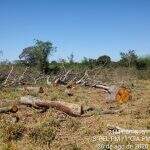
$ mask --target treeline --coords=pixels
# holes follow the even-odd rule
[[[92,69],[100,67],[106,68],[113,67],[113,68],[120,67],[124,67],[135,68],[138,70],[149,70],[150,68],[150,56],[140,57],[137,55],[135,50],[129,50],[126,52],[121,52],[120,55],[120,60],[115,62],[111,60],[111,57],[107,55],[102,55],[95,59],[89,58],[84,57],[80,62],[76,62],[74,59],[74,55],[72,54],[69,56],[67,60],[63,59],[62,59],[58,61],[49,61],[50,56],[51,56],[55,53],[57,49],[53,44],[53,43],[48,41],[44,42],[45,41],[36,40],[34,45],[24,48],[19,56],[19,60],[13,62],[5,61],[1,62],[1,64],[10,64],[28,66],[36,68],[40,71],[45,74],[55,74],[60,71],[63,67],[67,69],[79,70],[88,69]]]

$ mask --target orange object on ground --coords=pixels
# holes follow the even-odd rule
[[[120,103],[122,103],[126,102],[132,98],[131,92],[132,91],[125,87],[120,87],[118,91],[117,92],[116,97],[116,101]]]

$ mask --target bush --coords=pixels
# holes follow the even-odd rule
[[[150,69],[146,69],[148,70],[139,70],[137,71],[137,75],[138,79],[142,79],[146,80],[150,79]]]
[[[147,69],[147,65],[144,60],[140,59],[139,59],[136,64],[136,68],[139,70],[142,70]]]
[[[111,58],[109,56],[105,55],[101,56],[97,59],[97,65],[108,66],[111,64]]]
[[[50,64],[48,69],[48,73],[46,74],[54,74],[54,75],[58,73],[60,70],[60,66],[56,64]]]

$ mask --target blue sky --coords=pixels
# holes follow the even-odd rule
[[[57,48],[57,52],[54,54],[53,59],[66,58],[73,52],[77,60],[87,57],[95,58],[101,55],[106,54],[111,56],[113,60],[119,59],[119,54],[121,51],[125,51],[129,49],[135,49],[139,55],[150,55],[150,0],[0,0],[0,49],[4,51],[3,57],[12,60],[18,59],[18,55],[21,53],[22,49],[33,44],[34,39],[37,39],[46,41],[48,40],[52,41]]]

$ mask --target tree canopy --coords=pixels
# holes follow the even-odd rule
[[[44,42],[39,40],[36,40],[35,45],[33,46],[28,47],[24,49],[23,50],[19,57],[24,63],[30,66],[36,65],[39,70],[44,73],[46,73],[48,68],[49,63],[48,59],[49,55],[50,55],[54,52],[56,51],[56,47],[53,46],[53,43],[52,43],[48,41]]]
[[[124,53],[126,52],[121,52],[120,54],[121,58],[120,63],[125,66],[130,67],[136,65],[138,57],[135,51],[136,50],[128,50],[128,52]]]
[[[111,61],[111,58],[109,56],[105,55],[101,56],[97,59],[97,64],[100,65],[106,66],[110,65]]]

